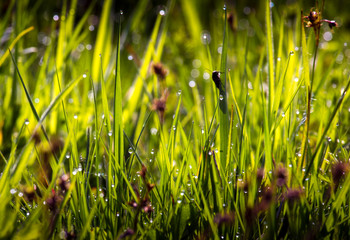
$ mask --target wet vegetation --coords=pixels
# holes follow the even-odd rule
[[[350,155],[350,108],[349,91],[350,39],[348,8],[340,1],[274,1],[266,0],[229,2],[192,0],[146,1],[51,1],[8,0],[0,2],[0,239],[324,239],[345,239],[350,237]]]

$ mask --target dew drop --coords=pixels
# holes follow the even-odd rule
[[[209,32],[207,31],[203,31],[201,35],[201,40],[203,44],[209,44],[211,40],[211,36]]]
[[[294,51],[290,51],[290,54],[291,56],[294,55]]]
[[[16,193],[18,191],[15,189],[11,189],[10,192],[12,195]]]
[[[23,197],[23,193],[21,192],[19,192],[18,195],[19,197]]]
[[[83,78],[86,78],[87,75],[85,74],[83,74]]]
[[[78,117],[75,113],[74,115],[74,119],[77,119]]]
[[[123,15],[123,10],[120,10],[120,15]]]
[[[175,131],[176,130],[176,126],[173,126],[173,130]]]
[[[192,80],[189,82],[189,86],[192,88],[196,86],[196,85],[195,81]]]
[[[221,102],[224,98],[223,95],[220,95],[219,98]]]
[[[129,154],[132,154],[133,153],[133,149],[130,147],[128,150]]]
[[[178,89],[177,96],[180,96],[182,92],[183,91],[179,90]]]
[[[59,20],[59,16],[58,15],[54,15],[53,18],[54,21],[58,21]]]
[[[158,130],[155,128],[151,128],[150,131],[152,135],[156,135]]]
[[[283,117],[285,117],[285,113],[283,111],[281,115]]]
[[[109,131],[108,133],[108,137],[109,135],[111,138],[112,134],[112,131]]]
[[[151,152],[152,156],[154,153],[154,149],[152,149]]]
[[[25,125],[29,125],[29,120],[27,118],[25,121]]]

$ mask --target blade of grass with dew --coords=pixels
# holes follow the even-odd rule
[[[109,55],[106,51],[106,50],[110,44],[109,38],[107,37],[111,34],[107,32],[110,30],[109,25],[110,14],[112,7],[112,0],[107,0],[103,2],[103,7],[100,20],[99,23],[98,29],[92,61],[91,70],[92,77],[94,81],[98,81],[98,79],[101,73],[101,70],[99,62],[102,61],[102,64],[105,69],[107,63],[109,59]],[[103,59],[102,59],[98,56],[103,53]]]
[[[267,51],[268,73],[268,86],[269,90],[268,97],[268,105],[267,109],[268,115],[268,127],[269,127],[271,123],[272,112],[272,105],[274,100],[275,94],[274,95],[275,90],[274,73],[274,55],[273,51],[274,51],[273,41],[272,18],[271,7],[272,5],[271,0],[265,0],[265,10],[266,32],[266,38],[265,38],[267,45]]]
[[[313,162],[317,156],[319,150],[324,140],[327,133],[330,128],[332,123],[342,104],[345,97],[350,86],[350,78],[348,78],[348,82],[345,88],[344,89],[342,94],[337,103],[337,104],[332,112],[330,119],[329,119],[325,128],[322,135],[318,141],[316,148],[312,156],[311,160],[308,164],[303,180],[304,183],[310,171],[313,164]]]
[[[269,127],[269,116],[268,107],[266,107],[266,102],[263,90],[261,93],[261,95],[264,121],[264,143],[265,161],[264,166],[267,172],[271,170],[272,170],[273,165],[272,162],[272,154],[271,137]],[[262,77],[260,78],[261,84],[261,89],[263,89],[262,82]]]
[[[312,86],[311,88],[310,81],[309,63],[308,54],[308,49],[306,41],[305,29],[303,23],[301,26],[301,33],[302,55],[302,61],[304,80],[307,93],[306,99],[307,103],[307,112],[304,131],[303,136],[302,144],[301,146],[302,156],[301,160],[298,164],[298,169],[301,169],[303,163],[306,159],[308,145],[309,125],[310,118],[311,96]]]
[[[64,70],[65,68],[65,64],[63,56],[65,51],[65,45],[67,37],[66,34],[66,24],[67,18],[66,20],[67,6],[67,1],[63,1],[63,2],[60,21],[60,26],[58,35],[56,53],[55,58],[57,75],[58,79],[64,80],[63,77]],[[48,127],[52,133],[56,134],[58,121],[58,116],[57,112],[53,112],[50,120],[48,123]],[[51,89],[53,97],[54,96],[55,96],[59,93],[59,89],[57,83],[56,85],[57,79],[54,79],[53,83],[53,87]],[[56,76],[53,77],[56,78]]]
[[[144,56],[143,62],[139,72],[130,89],[131,89],[130,93],[126,96],[128,101],[123,112],[123,122],[125,122],[129,121],[132,115],[135,111],[139,102],[143,88],[142,87],[144,79],[146,79],[147,74],[150,62],[151,62],[152,55],[154,54],[155,45],[156,43],[162,16],[159,14],[157,17],[152,33],[146,52]]]
[[[32,100],[24,82],[14,58],[10,50],[9,51],[11,56],[17,72],[20,79],[21,83],[26,95],[26,97],[30,105],[32,111],[35,117],[39,124],[40,120],[40,118],[36,110]],[[48,143],[50,144],[50,142],[47,134],[45,129],[43,125],[40,124],[41,130],[42,130],[45,137]],[[57,160],[57,158],[55,154],[53,154],[56,160]],[[36,128],[34,132],[38,129]]]
[[[114,90],[114,128],[113,126],[114,134],[114,154],[121,167],[121,171],[125,172],[125,167],[126,167],[124,159],[124,151],[123,132],[122,109],[122,91],[121,86],[120,55],[120,44],[121,22],[121,18],[122,12],[120,12],[119,21],[117,41],[116,67],[115,87]]]
[[[276,67],[276,76],[275,74],[276,79],[280,79],[282,57],[283,46],[284,34],[284,29],[285,13],[283,12],[279,22],[280,26],[280,28],[278,34],[279,35],[278,44],[277,58]],[[275,100],[274,102],[274,106],[277,104]],[[272,109],[275,110],[276,106]],[[276,98],[278,95],[279,94],[276,94]]]
[[[25,35],[31,31],[34,30],[34,27],[32,26],[22,31],[11,43],[9,47],[9,49],[10,51],[5,51],[5,53],[1,56],[0,61],[0,68],[1,66],[4,62],[8,56],[11,52],[11,50],[20,39]]]
[[[69,24],[70,28],[72,28],[69,32],[70,32],[69,39],[67,43],[66,50],[64,53],[64,59],[68,59],[67,58],[76,45],[82,41],[77,40],[83,35],[85,39],[88,34],[89,30],[83,31],[85,32],[84,36],[81,32],[85,25],[91,13],[94,8],[97,1],[98,0],[93,0],[86,11],[85,11],[83,16],[80,19],[76,26],[73,28],[72,23]],[[70,19],[68,20],[69,22],[73,21],[74,15],[69,15]],[[76,11],[76,10],[77,9],[73,10]]]
[[[221,76],[221,83],[219,100],[219,105],[220,109],[219,111],[220,133],[220,166],[226,166],[227,150],[228,146],[228,137],[229,124],[228,113],[227,100],[226,85],[226,81],[227,71],[226,73],[227,65],[227,45],[228,39],[227,32],[228,28],[227,23],[227,10],[225,4],[224,9],[224,18],[223,39],[223,43],[221,59],[221,65],[220,70],[223,76]]]

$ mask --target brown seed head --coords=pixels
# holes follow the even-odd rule
[[[233,212],[230,212],[226,213],[218,214],[214,217],[214,221],[218,226],[225,225],[231,225],[234,221],[234,214]]]
[[[135,234],[134,230],[133,230],[129,228],[130,229],[128,229],[123,233],[120,235],[118,239],[122,239],[127,237],[128,236],[134,235]]]
[[[57,179],[57,184],[63,192],[69,191],[68,190],[70,187],[69,176],[68,174],[64,174]]]
[[[295,189],[288,189],[287,193],[285,193],[285,199],[291,202],[292,203],[293,203],[301,198],[302,194],[303,194],[303,190],[301,188],[297,188]]]
[[[277,186],[280,187],[284,186],[286,184],[288,175],[287,169],[284,166],[280,165],[275,172],[276,182]]]
[[[153,63],[152,66],[154,73],[160,78],[158,79],[164,80],[168,72],[165,68],[162,63]]]
[[[257,171],[257,180],[259,184],[261,183],[264,177],[264,168],[259,168]]]
[[[332,174],[333,181],[337,186],[341,180],[349,171],[349,164],[347,163],[339,162],[333,165],[331,170]]]

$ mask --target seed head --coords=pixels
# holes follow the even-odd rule
[[[333,165],[331,170],[332,174],[333,182],[336,184],[334,185],[338,185],[341,180],[349,171],[349,164],[341,162],[339,162]]]
[[[161,63],[153,63],[152,66],[154,73],[158,76],[160,80],[164,80],[168,72],[165,68],[163,64]]]
[[[214,221],[218,226],[225,225],[231,225],[233,223],[234,219],[234,214],[233,212],[229,212],[227,213],[218,214],[214,217]]]
[[[277,186],[280,187],[284,186],[286,184],[288,175],[287,169],[284,166],[280,165],[277,169],[275,173],[275,176],[277,180],[276,181]]]

